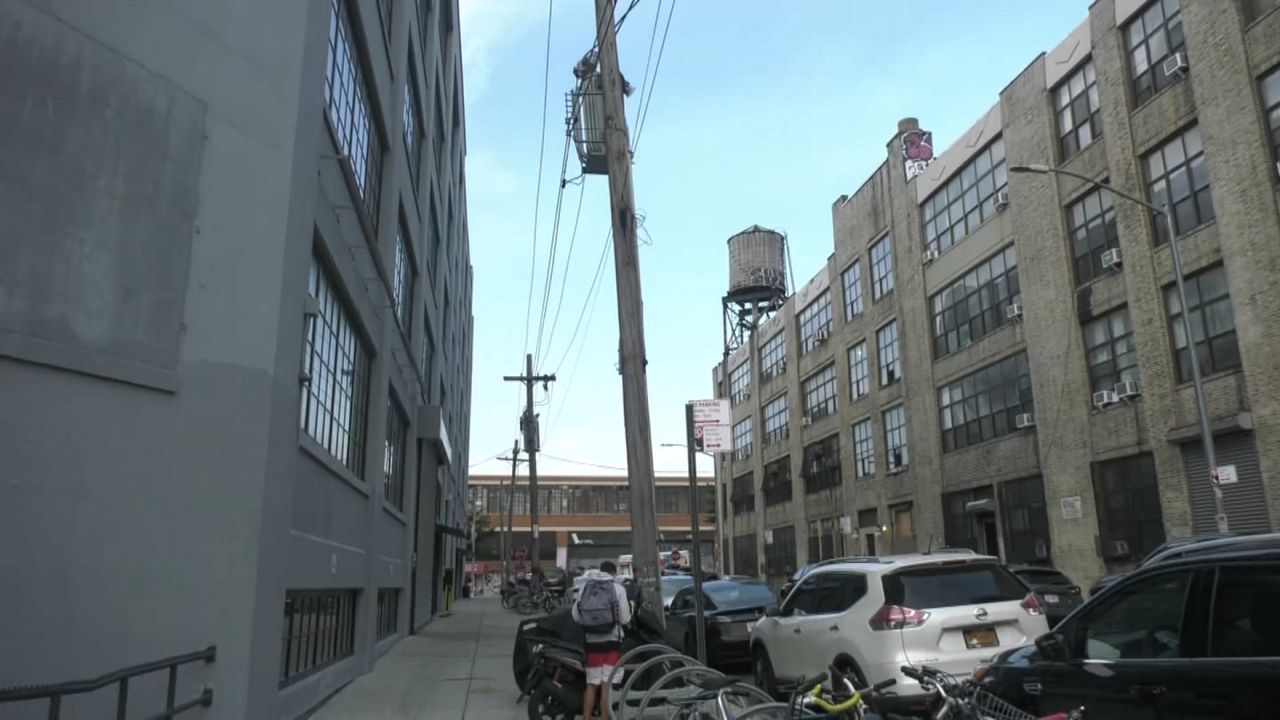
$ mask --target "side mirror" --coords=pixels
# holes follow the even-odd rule
[[[1043,660],[1050,662],[1064,662],[1068,660],[1067,644],[1064,633],[1059,632],[1051,632],[1036,638],[1035,643],[1036,647]]]
[[[776,617],[780,616],[780,610],[778,605],[774,604],[771,604],[767,606],[766,605],[764,613],[766,617]]]

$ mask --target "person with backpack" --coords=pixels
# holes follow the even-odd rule
[[[583,628],[585,636],[585,662],[586,680],[583,705],[583,719],[590,720],[595,709],[601,686],[608,681],[621,657],[623,628],[631,622],[632,614],[625,587],[615,580],[616,564],[607,560],[602,562],[599,570],[589,570],[584,574],[587,580],[571,610],[573,620]],[[600,718],[609,720],[609,709],[602,704],[600,708]]]

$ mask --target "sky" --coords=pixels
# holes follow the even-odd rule
[[[643,218],[639,253],[648,363],[647,374],[655,469],[663,476],[687,472],[685,449],[660,445],[684,442],[684,402],[713,396],[712,370],[723,354],[721,299],[728,288],[727,238],[754,224],[786,232],[797,285],[818,273],[833,250],[831,205],[841,194],[852,194],[886,158],[886,146],[903,117],[918,117],[941,153],[998,100],[998,93],[1041,53],[1050,50],[1087,16],[1086,0],[640,0],[618,34],[623,76],[638,90],[627,100],[636,208]],[[510,473],[510,464],[489,457],[510,453],[524,399],[523,387],[502,377],[524,373],[524,353],[535,353],[535,374],[556,374],[556,381],[535,392],[542,442],[538,474],[624,474],[626,452],[620,376],[617,371],[618,323],[612,250],[608,247],[597,293],[589,294],[609,232],[608,178],[592,174],[559,190],[565,143],[565,94],[573,85],[572,67],[593,44],[593,0],[460,0],[466,112],[468,218],[474,278],[474,356],[470,452],[473,474]],[[542,310],[558,195],[561,204],[557,248],[545,319]],[[571,149],[565,179],[578,178],[581,169]],[[711,460],[700,457],[700,470],[711,473]],[[638,122],[642,96],[648,98],[642,124]]]

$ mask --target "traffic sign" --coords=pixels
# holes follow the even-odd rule
[[[1213,485],[1218,486],[1236,484],[1238,481],[1236,466],[1232,465],[1226,465],[1215,468],[1210,471],[1210,478]]]
[[[692,409],[693,421],[693,434],[695,449],[711,453],[728,452],[732,450],[731,429],[731,414],[728,400],[710,399],[712,400],[695,400],[688,402]]]

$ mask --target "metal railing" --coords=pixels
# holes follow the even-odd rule
[[[180,666],[200,661],[212,663],[216,656],[216,646],[211,645],[203,650],[127,667],[92,679],[70,681],[61,683],[0,689],[0,704],[47,699],[49,703],[47,718],[55,720],[61,717],[62,700],[64,696],[89,693],[114,684],[118,685],[116,707],[116,719],[122,720],[126,718],[129,694],[129,681],[133,678],[168,669],[167,701],[164,712],[150,716],[148,720],[167,720],[195,707],[210,707],[213,701],[213,689],[206,686],[196,698],[180,704],[176,704],[177,673]]]

